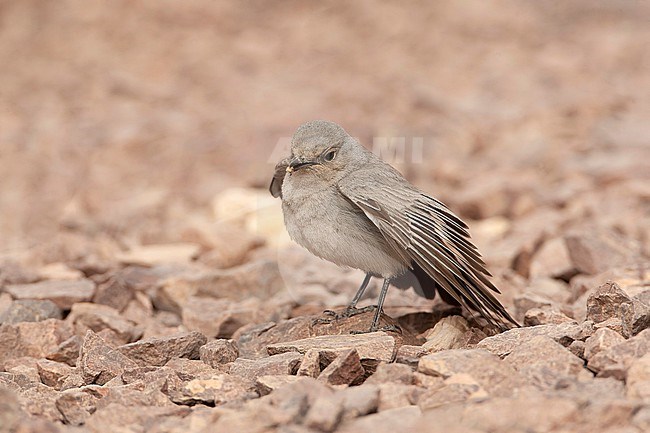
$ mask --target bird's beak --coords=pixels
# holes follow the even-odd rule
[[[311,161],[307,161],[301,160],[297,158],[293,158],[295,159],[292,159],[287,167],[286,172],[290,174],[302,168],[309,166],[316,165],[317,163],[318,162]]]

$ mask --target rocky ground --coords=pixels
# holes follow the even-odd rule
[[[650,430],[650,122],[650,8],[642,2],[421,1],[406,9],[389,2],[308,3],[220,2],[197,0],[185,2],[45,2],[0,2],[0,240],[0,432],[286,432],[642,432]],[[390,290],[381,323],[400,326],[401,332],[349,333],[368,328],[373,312],[334,322],[323,309],[344,307],[361,281],[360,271],[342,269],[314,258],[287,240],[278,203],[265,189],[287,138],[300,122],[315,118],[335,119],[368,146],[393,162],[410,180],[445,202],[466,220],[502,294],[499,298],[524,327],[497,334],[474,314],[397,289]],[[379,286],[374,280],[361,306],[375,302]]]

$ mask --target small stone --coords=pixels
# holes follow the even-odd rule
[[[196,332],[188,332],[168,337],[160,338],[150,338],[118,347],[119,352],[143,366],[151,365],[156,366],[163,366],[171,359],[176,357],[181,358],[198,359],[200,347],[207,343],[207,339],[203,334]]]
[[[632,324],[634,317],[634,305],[632,300],[616,283],[609,281],[596,289],[589,297],[587,301],[587,319],[592,321],[596,324],[612,319],[620,321],[621,327],[621,332],[624,337],[628,337],[632,335]]]
[[[13,324],[21,322],[37,322],[48,319],[62,319],[62,312],[60,308],[50,300],[19,299],[12,302],[8,309],[3,312],[0,316],[0,324],[4,323]]]
[[[395,362],[398,363],[407,365],[412,368],[416,368],[420,358],[428,352],[420,346],[405,345],[401,345],[398,349],[396,355]]]
[[[533,308],[526,311],[524,317],[524,326],[533,326],[551,324],[557,324],[575,322],[575,320],[569,317],[554,307],[547,306],[537,308]]]
[[[83,340],[79,336],[75,335],[60,343],[53,351],[52,351],[45,355],[46,358],[53,361],[62,362],[74,367],[78,359],[81,346]]]
[[[256,377],[255,383],[258,393],[262,396],[266,395],[277,389],[282,387],[288,384],[296,382],[299,378],[298,376],[290,375],[264,375]]]
[[[223,339],[211,340],[206,344],[200,347],[199,352],[201,361],[216,369],[218,365],[226,364],[234,361],[239,357],[239,352],[237,347],[232,340]]]
[[[109,391],[97,385],[89,385],[76,389],[70,389],[63,391],[56,400],[56,406],[61,413],[66,423],[72,425],[82,425],[97,409],[98,403]]]
[[[54,319],[49,319],[39,322],[22,322],[15,324],[4,324],[0,325],[0,370],[7,360],[27,356],[35,358],[42,358],[48,353],[55,350],[59,344],[59,340],[64,333],[62,321]]]
[[[42,383],[57,390],[61,390],[63,384],[73,371],[72,367],[67,364],[44,359],[40,359],[37,363],[38,372]]]
[[[82,345],[78,364],[86,384],[90,384],[94,383],[102,385],[122,373],[127,369],[137,368],[137,364],[134,361],[122,354],[116,349],[108,345],[103,339],[93,332],[89,330],[87,332]]]
[[[530,265],[530,278],[549,277],[566,279],[570,278],[577,273],[575,266],[571,261],[569,255],[569,251],[566,244],[565,239],[558,237],[545,241],[541,247],[534,255]]]
[[[288,352],[253,360],[241,358],[236,359],[230,366],[230,373],[242,377],[253,378],[264,375],[288,375],[296,373],[302,359],[302,355],[295,352]]]
[[[595,331],[594,334],[585,340],[584,355],[585,359],[589,360],[600,351],[605,350],[622,343],[626,341],[624,337],[618,333],[608,328],[600,328]]]
[[[97,285],[92,301],[95,303],[106,305],[111,307],[119,311],[123,311],[134,297],[134,292],[120,275],[116,275]]]
[[[188,329],[198,331],[211,338],[231,338],[238,329],[247,324],[267,321],[271,314],[263,308],[261,299],[251,298],[240,302],[236,302],[228,299],[217,299],[191,296],[182,309],[182,322]]]
[[[308,349],[303,357],[300,365],[297,372],[297,376],[306,376],[314,378],[317,378],[321,371],[321,359],[320,352],[315,349]]]
[[[231,403],[240,402],[257,396],[253,383],[238,376],[223,374],[213,374],[212,376],[193,379],[186,383],[176,392],[170,393],[171,400],[176,404],[193,405],[198,403],[210,405],[221,405],[227,403]]]
[[[49,300],[56,304],[61,310],[69,310],[74,303],[90,301],[94,293],[95,285],[92,281],[85,279],[75,281],[71,280],[53,280],[36,283],[27,284],[7,285],[4,290],[9,293],[16,299],[26,299]]]
[[[487,350],[501,357],[504,357],[517,347],[533,338],[537,336],[546,336],[565,346],[569,346],[573,341],[578,340],[583,341],[593,333],[593,327],[590,326],[591,322],[586,322],[580,325],[574,322],[568,322],[559,324],[551,324],[520,328],[514,328],[499,334],[484,339],[478,343],[477,347]]]
[[[310,349],[315,349],[321,352],[332,353],[337,353],[351,349],[356,349],[361,360],[369,360],[377,362],[392,362],[395,352],[395,338],[382,332],[374,332],[365,334],[353,335],[331,335],[319,336],[281,343],[272,344],[268,346],[267,350],[270,355],[293,351],[303,353]]]
[[[365,384],[400,383],[398,384],[410,385],[414,383],[413,370],[408,366],[403,364],[391,363],[383,363],[378,365],[376,371],[363,383]]]
[[[434,352],[451,349],[461,348],[465,345],[465,341],[464,337],[469,329],[469,325],[463,317],[459,316],[449,316],[441,319],[425,337],[427,341],[422,347],[429,352]]]
[[[646,329],[635,336],[621,343],[600,351],[590,358],[587,365],[589,369],[597,373],[599,377],[613,377],[619,380],[624,380],[631,364],[637,359],[642,357],[650,351],[650,329]]]
[[[540,389],[554,389],[567,378],[585,381],[592,378],[592,374],[583,368],[584,361],[572,353],[563,346],[548,337],[542,336],[537,336],[513,350],[504,360],[516,370],[529,382]]]
[[[222,372],[213,368],[199,360],[191,360],[184,358],[173,358],[165,364],[165,366],[175,371],[178,376],[184,381],[189,381],[196,378],[208,376],[208,377]]]
[[[365,372],[358,353],[356,349],[349,349],[342,352],[322,371],[317,379],[331,385],[348,385],[352,384],[363,376]]]
[[[464,374],[468,375],[489,393],[496,396],[511,395],[517,387],[522,384],[522,380],[514,368],[502,361],[499,357],[484,350],[478,349],[463,350],[458,348],[426,355],[420,359],[418,366],[419,372],[433,376],[439,376],[445,379],[457,374]]]
[[[312,336],[311,330],[313,318],[305,316],[300,316],[288,320],[284,320],[278,323],[274,322],[269,322],[258,324],[252,324],[246,325],[238,330],[233,337],[237,343],[241,358],[256,358],[263,357],[268,355],[267,346],[286,341],[292,341],[307,338]]]
[[[625,266],[629,261],[630,253],[627,246],[620,242],[620,237],[607,233],[591,232],[593,233],[584,233],[572,234],[565,237],[566,246],[571,262],[580,273],[589,274],[597,274],[603,270],[619,266]]]
[[[105,330],[112,331],[109,335],[114,338],[114,343],[123,344],[128,343],[135,340],[141,336],[141,329],[137,328],[135,324],[123,318],[118,311],[111,307],[105,305],[88,303],[77,303],[72,306],[70,314],[65,320],[74,325],[77,335],[85,335],[88,330],[99,333]]]

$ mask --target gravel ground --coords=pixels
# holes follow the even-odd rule
[[[42,1],[0,2],[0,307],[0,432],[376,432],[642,432],[650,430],[650,73],[650,7],[643,2],[417,1],[406,7],[390,2],[278,2]],[[368,326],[373,312],[331,322],[323,309],[344,307],[362,279],[362,273],[321,262],[287,240],[278,201],[266,192],[275,162],[285,155],[287,140],[301,122],[316,118],[335,120],[401,170],[413,182],[447,204],[466,220],[502,294],[500,300],[524,327],[497,334],[476,314],[392,288],[381,323],[399,325],[401,332],[349,333]],[[380,288],[375,280],[360,305],[372,305]]]

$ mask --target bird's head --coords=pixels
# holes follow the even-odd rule
[[[320,120],[316,120],[302,124],[293,135],[291,146],[291,158],[286,172],[290,174],[312,174],[322,178],[333,178],[351,168],[351,162],[357,162],[366,158],[359,158],[365,151],[363,147],[341,127],[337,123]]]

